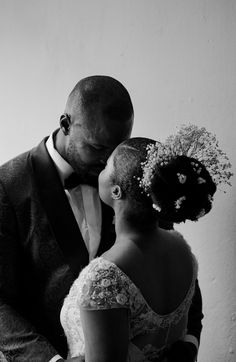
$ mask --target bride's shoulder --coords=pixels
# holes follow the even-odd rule
[[[171,248],[172,249],[175,256],[179,253],[182,257],[183,256],[185,255],[187,259],[191,259],[192,263],[197,268],[198,263],[195,254],[194,254],[190,245],[188,242],[180,232],[176,230],[170,230],[172,231],[168,231],[170,237],[171,243],[170,241]]]
[[[175,245],[180,247],[181,246],[186,249],[191,250],[191,248],[188,242],[180,232],[174,229],[166,232],[169,234],[170,239]]]

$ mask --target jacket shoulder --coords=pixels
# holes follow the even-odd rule
[[[33,149],[29,151],[27,151],[17,156],[6,162],[2,165],[0,167],[0,181],[4,184],[12,183],[16,179],[20,180],[24,175],[28,175],[29,177],[29,161],[30,155]],[[23,182],[22,178],[20,182]]]

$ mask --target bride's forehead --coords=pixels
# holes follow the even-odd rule
[[[107,166],[108,164],[113,166],[114,159],[115,155],[115,149],[110,155],[107,160]]]

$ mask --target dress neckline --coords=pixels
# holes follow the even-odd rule
[[[128,280],[129,284],[131,284],[137,290],[141,297],[144,303],[145,303],[149,310],[151,310],[154,315],[161,319],[167,319],[172,317],[173,315],[178,314],[179,311],[184,307],[192,293],[196,278],[197,270],[197,262],[195,256],[191,253],[192,258],[193,272],[192,280],[184,298],[180,304],[171,312],[167,314],[160,314],[154,311],[144,297],[141,291],[131,279],[118,265],[102,256],[96,257],[92,262],[96,260],[100,259],[114,266],[119,272],[121,274]]]

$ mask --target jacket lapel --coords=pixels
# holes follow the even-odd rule
[[[45,144],[47,138],[45,138],[31,154],[31,159],[33,171],[38,189],[40,198],[45,210],[55,238],[61,249],[75,277],[78,275],[82,268],[88,264],[88,253],[77,223],[75,219],[54,164],[47,151]]]

